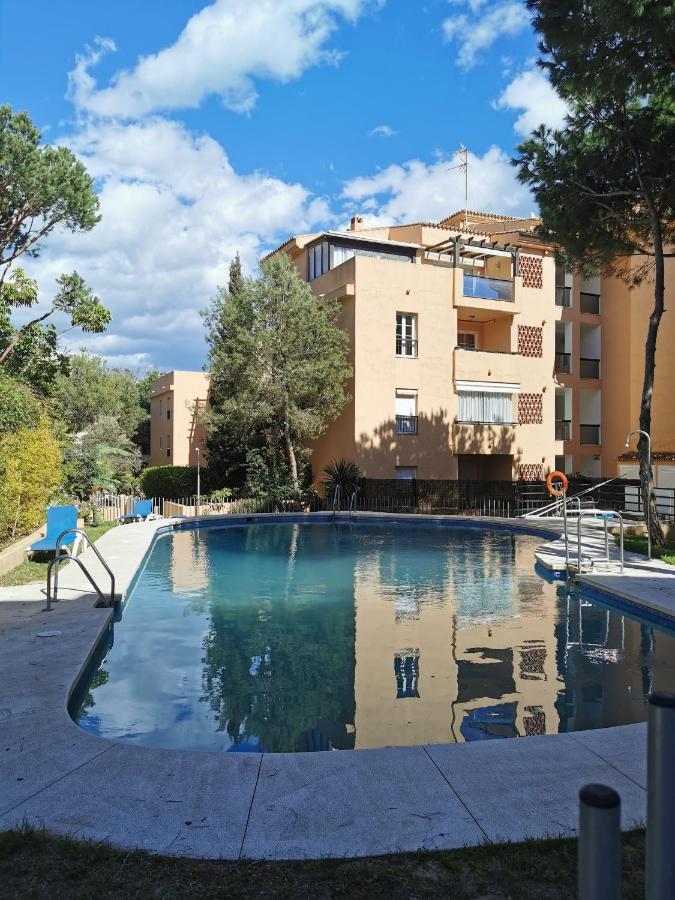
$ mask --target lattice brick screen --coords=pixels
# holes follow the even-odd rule
[[[543,266],[541,257],[525,255],[520,255],[520,274],[522,278],[523,287],[541,289],[543,286]]]
[[[537,357],[541,358],[543,355],[543,329],[537,326],[517,325],[517,332],[518,354],[527,357]]]
[[[537,706],[529,706],[524,708],[524,712],[530,714],[523,717],[524,728],[526,736],[541,735],[546,734],[546,718],[545,713],[541,707]]]
[[[539,464],[520,464],[519,469],[519,475],[522,480],[527,481],[544,481],[543,465]]]
[[[518,422],[520,425],[533,424],[543,424],[543,394],[524,393],[518,395]]]

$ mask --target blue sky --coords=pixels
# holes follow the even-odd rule
[[[69,144],[96,177],[103,220],[88,236],[54,235],[32,268],[46,299],[59,272],[78,268],[114,313],[109,334],[77,341],[114,362],[141,370],[151,365],[163,368],[200,368],[206,354],[199,311],[226,276],[228,261],[237,249],[250,272],[261,254],[289,234],[340,226],[355,212],[365,213],[371,223],[436,220],[463,206],[463,187],[451,155],[461,142],[470,149],[469,207],[528,214],[535,209],[526,189],[517,184],[508,160],[520,138],[541,121],[558,125],[565,109],[534,64],[536,40],[519,0],[430,0],[419,5],[401,0],[160,0],[21,4],[0,0],[2,101],[29,112],[49,142]]]

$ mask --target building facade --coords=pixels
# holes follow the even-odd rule
[[[653,302],[653,286],[648,279],[632,290],[619,278],[584,277],[556,265],[555,248],[536,237],[537,220],[461,211],[440,222],[368,228],[355,216],[349,230],[294,236],[277,249],[289,254],[301,275],[316,294],[340,300],[342,325],[349,334],[354,375],[349,386],[351,402],[313,447],[313,468],[317,475],[332,458],[345,457],[355,461],[368,478],[540,479],[553,469],[589,475],[633,474],[629,460],[619,460],[627,432],[638,425],[647,321]],[[659,339],[652,436],[654,449],[665,458],[675,456],[671,353],[675,327],[664,315]],[[667,278],[666,308],[673,293],[672,278]]]
[[[197,449],[203,452],[206,437],[200,414],[206,404],[210,378],[205,372],[172,371],[161,376],[154,382],[151,393],[150,408],[151,423],[150,432],[150,464],[154,466],[166,465],[187,466],[197,464]]]

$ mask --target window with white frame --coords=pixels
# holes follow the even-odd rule
[[[475,332],[458,332],[457,341],[457,346],[462,349],[475,350],[477,349],[477,336]]]
[[[410,313],[396,313],[396,356],[417,357],[417,315]]]
[[[458,398],[458,421],[466,423],[502,424],[514,422],[513,399],[514,393],[518,393],[518,386],[510,385],[472,384],[468,382],[457,386]]]
[[[417,434],[417,391],[410,389],[396,389],[395,409],[396,429],[397,434]]]

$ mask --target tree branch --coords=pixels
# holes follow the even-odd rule
[[[24,335],[35,325],[43,321],[54,313],[55,308],[53,307],[47,311],[47,312],[25,324],[23,327],[18,330],[10,342],[0,355],[0,365],[3,365],[9,355],[19,342]]]

